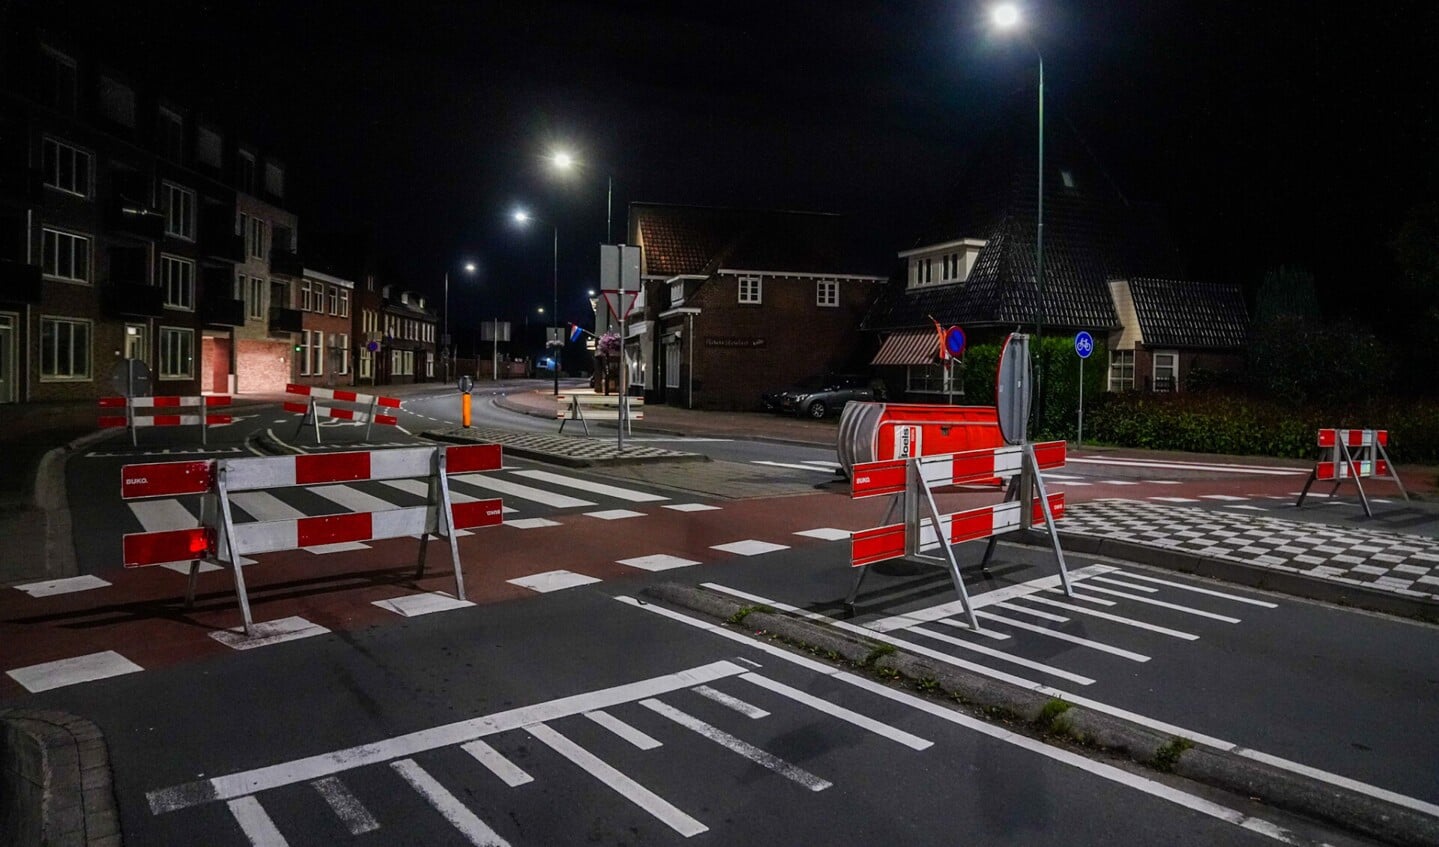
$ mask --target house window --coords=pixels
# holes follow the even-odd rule
[[[99,89],[100,101],[100,111],[103,117],[132,129],[135,125],[135,95],[131,88],[107,76],[101,76]]]
[[[681,351],[681,347],[677,340],[665,345],[664,349],[665,357],[665,384],[668,389],[680,389]]]
[[[1178,353],[1173,351],[1155,351],[1153,355],[1153,391],[1158,392],[1173,392],[1178,390]]]
[[[161,327],[159,332],[160,352],[160,379],[193,379],[194,349],[194,331],[189,329],[166,327]]]
[[[253,195],[256,170],[256,163],[254,155],[245,151],[237,151],[237,175],[238,188],[245,193]]]
[[[195,197],[194,192],[166,182],[163,186],[163,192],[166,220],[165,234],[188,240],[194,240],[194,229]]]
[[[264,301],[266,287],[263,279],[259,277],[253,277],[249,279],[248,302],[248,314],[251,319],[263,319],[266,315],[266,307]]]
[[[373,354],[367,350],[362,349],[359,354],[359,377],[363,379],[373,379]]]
[[[303,311],[311,311],[312,283],[308,280],[302,280],[300,284],[300,309]]]
[[[183,162],[184,148],[184,141],[183,120],[179,114],[161,106],[159,110],[158,128],[157,133],[160,152],[163,157],[175,162]]]
[[[760,277],[740,277],[738,281],[739,289],[738,300],[739,304],[761,304],[762,282]]]
[[[91,193],[91,157],[89,153],[47,137],[43,142],[43,170],[45,185],[77,196],[88,197]]]
[[[1109,390],[1114,392],[1129,391],[1134,390],[1134,350],[1110,350],[1109,377]]]
[[[194,310],[194,278],[195,266],[193,261],[173,256],[161,255],[161,282],[164,293],[164,303],[166,307],[187,310]]]
[[[821,307],[836,307],[839,305],[838,300],[838,282],[833,280],[819,280],[816,286],[816,304]]]
[[[90,282],[90,238],[52,229],[46,228],[42,232],[42,270],[47,277],[71,282],[86,283]]]
[[[312,375],[319,376],[324,374],[324,332],[316,330],[311,333],[311,345],[310,349],[312,360],[312,365],[311,369]]]
[[[257,217],[251,217],[249,220],[250,226],[249,239],[250,257],[262,259],[266,257],[265,250],[265,222]]]
[[[328,313],[332,316],[338,315],[339,311],[339,290],[337,286],[330,285],[327,290],[328,296]]]
[[[76,102],[77,67],[75,60],[42,44],[41,93],[51,107],[67,115],[74,115]]]
[[[336,373],[342,375],[348,375],[350,371],[350,350],[349,335],[343,333],[332,335],[332,340],[335,351]]]
[[[198,163],[217,169],[221,167],[222,153],[222,138],[220,134],[211,129],[200,127],[197,134],[196,159]]]
[[[906,380],[907,390],[912,393],[933,393],[946,394],[953,390],[962,394],[962,390],[958,383],[958,369],[951,369],[939,364],[911,365],[906,368]],[[952,378],[955,384],[951,384]]]
[[[91,327],[89,321],[49,317],[41,317],[41,379],[48,381],[71,380],[86,380],[90,379],[91,351],[90,343]]]
[[[300,344],[299,371],[301,376],[306,376],[310,375],[310,358],[311,332],[308,330],[302,330],[300,334]]]
[[[341,289],[339,292],[339,316],[347,319],[350,315],[350,290]]]
[[[425,376],[428,378],[434,378],[434,365],[435,357],[427,352],[423,354],[425,358]]]
[[[283,198],[284,192],[284,171],[279,165],[267,162],[264,169],[264,186],[267,193],[277,198]]]

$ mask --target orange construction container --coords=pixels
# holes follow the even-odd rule
[[[999,430],[996,408],[991,406],[958,406],[935,404],[902,404],[863,402],[850,402],[844,406],[837,438],[837,453],[844,475],[848,477],[854,464],[889,459],[946,454],[979,449],[990,449],[1006,445]]]

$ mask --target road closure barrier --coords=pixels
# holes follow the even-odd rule
[[[1317,439],[1320,455],[1296,502],[1296,509],[1302,506],[1311,486],[1316,482],[1335,482],[1329,496],[1333,497],[1344,480],[1352,480],[1356,486],[1366,515],[1373,518],[1371,506],[1362,483],[1363,479],[1389,480],[1395,483],[1405,500],[1409,498],[1386,451],[1388,440],[1387,430],[1326,428],[1318,430]]]
[[[934,404],[902,404],[867,402],[850,402],[845,405],[840,421],[836,447],[843,473],[849,475],[854,464],[916,456],[939,455],[1001,446],[1005,443],[999,430],[996,407],[990,406],[953,406]]]
[[[101,410],[123,410],[120,414],[101,414],[97,421],[99,428],[113,428],[124,427],[129,431],[133,446],[137,445],[137,429],[147,427],[198,426],[202,445],[206,444],[208,427],[233,423],[233,418],[230,414],[210,413],[210,408],[230,406],[232,398],[226,395],[207,395],[203,396],[103,397],[97,402]]]
[[[295,433],[297,438],[306,426],[313,426],[316,445],[321,443],[319,425],[321,418],[365,423],[364,440],[370,439],[373,425],[399,426],[396,415],[381,412],[385,409],[400,409],[400,399],[341,390],[294,384],[287,384],[286,389],[287,398],[283,405],[285,411],[303,415]],[[318,401],[329,401],[323,405]],[[338,406],[339,402],[349,406]]]
[[[612,395],[581,393],[570,393],[557,396],[556,418],[561,420],[559,432],[563,432],[566,423],[577,421],[583,425],[586,435],[589,434],[588,421],[621,421],[621,402],[627,410],[625,417],[626,424],[635,420],[643,420],[643,405],[644,401],[642,397],[628,397],[618,394]]]
[[[496,499],[454,501],[448,478],[454,474],[499,470],[503,462],[499,444],[399,449],[273,457],[189,461],[125,465],[122,471],[122,499],[201,495],[200,517],[194,528],[125,534],[123,541],[123,566],[130,568],[189,561],[190,566],[185,605],[192,605],[198,568],[203,561],[230,568],[247,635],[251,633],[252,619],[240,557],[346,542],[361,542],[411,536],[420,538],[416,579],[423,577],[429,536],[448,539],[454,574],[456,599],[464,599],[465,593],[455,531],[502,524],[502,500]],[[421,478],[428,481],[425,505],[290,519],[235,522],[232,496],[237,493],[347,483]]]
[[[1064,514],[1064,494],[1047,494],[1040,471],[1064,466],[1067,444],[1061,442],[1031,443],[937,455],[900,458],[854,464],[851,477],[851,499],[890,495],[894,497],[881,525],[851,534],[851,567],[861,568],[845,604],[852,608],[870,565],[899,558],[946,566],[972,629],[980,629],[952,548],[955,544],[984,539],[990,540],[981,565],[986,569],[1000,535],[1042,526],[1050,536],[1065,594],[1071,594],[1067,570],[1053,522]],[[990,482],[997,479],[1009,482],[1001,503],[945,514],[939,511],[934,492],[945,487]],[[900,523],[889,523],[897,510],[903,516]],[[930,554],[938,548],[943,556]]]

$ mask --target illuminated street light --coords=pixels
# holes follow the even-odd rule
[[[572,154],[563,150],[555,150],[546,158],[556,170],[569,172],[579,164]],[[612,237],[612,215],[613,175],[608,175],[607,180],[606,225],[606,243],[611,243]]]
[[[1019,24],[1020,20],[1019,8],[1011,3],[1004,3],[994,7],[991,12],[992,21],[999,29],[1009,29]]]
[[[455,347],[449,335],[448,328],[449,296],[449,270],[447,269],[444,276],[444,313],[442,333],[442,344],[446,354],[442,357],[444,378],[447,382],[452,375]],[[477,267],[473,261],[466,261],[461,268],[467,273],[472,275],[476,273]]]

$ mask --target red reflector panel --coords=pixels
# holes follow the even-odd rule
[[[468,446],[448,447],[445,455],[447,473],[451,474],[499,470],[502,465],[502,457],[501,446],[494,444]]]
[[[122,397],[104,397],[99,399],[98,404],[100,408],[124,408],[126,405],[126,398]]]
[[[228,424],[233,423],[233,417],[229,415],[206,415],[206,425]]]
[[[388,408],[400,408],[401,404],[400,400],[395,398],[379,397],[378,399],[378,406]]]
[[[385,425],[398,425],[398,420],[395,416],[377,414],[374,419],[374,422]]]
[[[1063,441],[1036,443],[1034,449],[1036,459],[1039,466],[1042,470],[1064,467],[1067,457],[1067,444]]]
[[[152,398],[153,406],[162,408],[179,407],[181,404],[181,398],[177,396],[159,396]]]
[[[126,417],[122,416],[100,416],[98,419],[98,428],[126,427],[128,423]]]
[[[982,507],[977,509],[964,511],[950,516],[950,528],[949,537],[951,544],[991,537],[994,533],[995,510],[1002,507]],[[923,522],[921,526],[929,526],[928,522]]]
[[[295,485],[302,485],[361,480],[368,479],[371,475],[370,452],[348,452],[344,453],[300,455],[295,457]]]
[[[123,537],[123,566],[128,568],[191,560],[205,557],[213,547],[211,530],[205,526],[188,529],[128,534]]]
[[[1316,480],[1331,480],[1335,479],[1335,463],[1331,462],[1321,462],[1316,464]]]
[[[212,489],[213,477],[213,461],[195,461],[125,465],[122,469],[122,499],[162,496],[173,496],[204,493]]]
[[[283,404],[284,411],[295,413],[308,413],[308,404],[304,403],[287,402]]]
[[[350,541],[360,541],[372,539],[372,528],[371,513],[352,513],[338,515],[304,518],[297,520],[297,541],[299,547],[305,547]]]
[[[287,384],[285,389],[286,393],[291,394],[306,396],[310,395],[310,390],[309,386],[293,384]]]
[[[1059,519],[1063,516],[1064,508],[1064,495],[1062,492],[1049,495],[1048,499],[1051,511],[1055,520]],[[1036,497],[1032,505],[1032,522],[1042,525],[1044,518],[1042,505]]]
[[[149,419],[152,426],[177,426],[182,424],[182,416],[178,415],[156,415]]]
[[[852,498],[860,498],[902,492],[905,488],[906,480],[905,459],[855,464],[852,469]]]
[[[333,392],[334,399],[341,401],[352,402],[357,402],[358,395],[354,392],[348,391],[337,390]]]
[[[205,396],[204,401],[206,406],[227,406],[231,404],[232,398],[226,395],[215,395],[211,396]]]
[[[453,524],[455,529],[462,529],[500,525],[503,521],[503,507],[501,499],[496,498],[454,504],[452,510]]]
[[[356,417],[354,410],[336,408],[332,408],[327,411],[328,416],[335,419],[352,420]]]
[[[1317,442],[1319,447],[1331,447],[1335,446],[1337,437],[1336,429],[1320,429],[1318,432]]]
[[[1388,446],[1388,439],[1387,430],[1378,430],[1376,433],[1376,442],[1382,446]]]
[[[852,566],[861,566],[904,556],[905,544],[905,528],[902,523],[859,531],[852,534]]]

